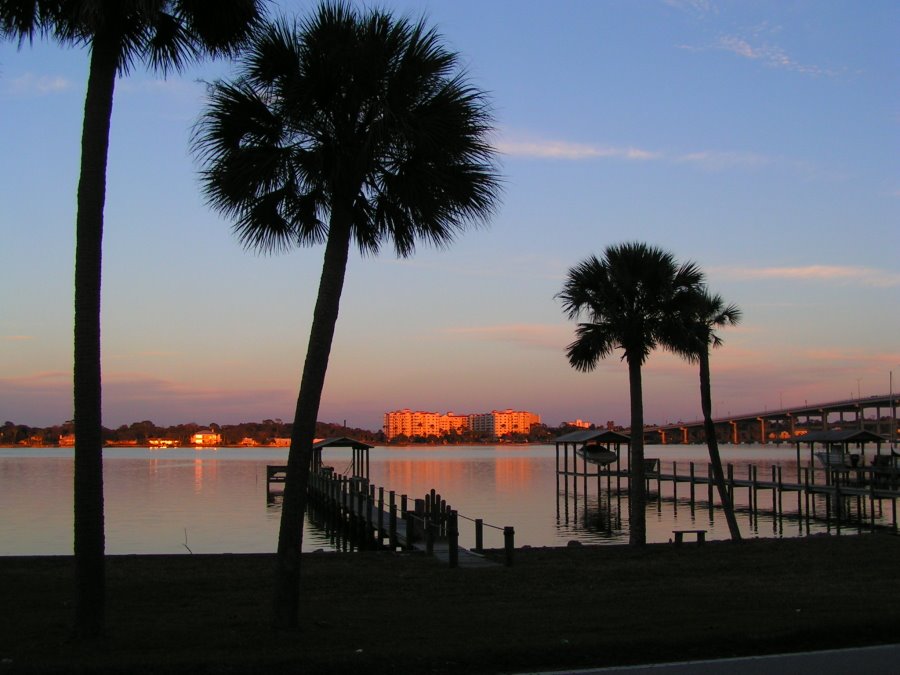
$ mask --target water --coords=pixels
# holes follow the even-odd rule
[[[279,503],[266,500],[266,465],[286,463],[286,448],[225,448],[216,450],[124,448],[108,448],[104,454],[107,552],[111,554],[274,552],[281,512]],[[434,487],[461,515],[461,545],[474,544],[474,524],[465,518],[482,518],[489,526],[514,526],[517,546],[562,546],[573,540],[585,543],[627,543],[627,498],[597,492],[596,480],[590,480],[586,496],[582,480],[557,494],[555,446],[499,446],[376,448],[371,451],[371,479],[375,484],[416,499]],[[0,555],[67,554],[72,553],[72,449],[0,448]],[[650,542],[667,542],[675,528],[707,528],[709,539],[728,539],[728,529],[721,511],[707,507],[707,486],[697,486],[695,508],[689,507],[689,486],[680,484],[676,501],[670,485],[663,487],[663,501],[650,497],[647,510],[647,535]],[[772,515],[770,491],[761,492],[760,515],[754,519],[745,508],[747,490],[738,490],[739,523],[744,536],[803,536],[830,529],[820,522],[807,526],[802,519],[789,517],[797,508],[797,495],[784,495],[785,518]],[[768,480],[772,463],[782,466],[784,482],[794,481],[797,469],[794,447],[723,446],[723,462],[735,465],[735,477],[745,477],[749,461],[759,465],[759,480]],[[647,446],[646,456],[660,457],[666,474],[676,460],[679,474],[688,474],[688,462],[695,461],[698,475],[705,475],[708,457],[705,446]],[[306,524],[303,550],[330,549],[332,545],[324,532]],[[350,450],[328,448],[324,460],[341,473],[350,467]],[[502,547],[502,530],[485,527],[485,546]]]

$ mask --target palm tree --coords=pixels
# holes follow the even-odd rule
[[[581,372],[592,372],[600,360],[621,349],[629,371],[631,430],[629,465],[629,540],[632,545],[645,545],[646,536],[642,383],[641,369],[654,348],[667,346],[671,323],[703,279],[702,271],[692,263],[678,264],[671,253],[641,243],[627,243],[606,247],[602,260],[592,256],[569,270],[562,291],[557,295],[569,319],[587,318],[575,330],[576,339],[566,348],[570,365]]]
[[[203,165],[202,183],[210,205],[234,221],[234,231],[245,247],[262,252],[325,243],[323,264],[293,423],[278,544],[274,621],[278,627],[294,627],[298,619],[302,530],[312,443],[339,307],[350,247],[354,243],[363,253],[374,254],[389,240],[400,258],[413,254],[418,239],[444,246],[469,225],[485,221],[494,210],[500,192],[489,138],[492,122],[484,93],[469,84],[458,66],[458,55],[444,48],[440,36],[421,22],[398,20],[381,11],[359,11],[339,2],[322,4],[308,20],[278,21],[259,33],[247,53],[236,81],[211,84],[208,107],[195,129],[194,150]]]
[[[675,351],[691,362],[699,363],[701,404],[704,421],[704,428],[714,479],[724,511],[732,540],[737,541],[741,540],[741,533],[735,516],[731,494],[727,489],[714,424],[712,418],[711,385],[709,355],[710,347],[717,348],[723,344],[721,337],[715,333],[715,329],[740,323],[741,310],[734,304],[725,305],[723,298],[717,294],[710,294],[707,288],[703,287],[698,290],[683,319],[686,332],[682,338],[675,337],[672,346]]]
[[[37,34],[49,35],[61,43],[88,46],[90,61],[82,130],[80,175],[77,191],[74,333],[74,416],[76,440],[74,466],[74,540],[76,591],[75,630],[81,637],[94,637],[102,633],[105,621],[105,592],[103,486],[102,465],[100,323],[102,236],[110,123],[116,75],[126,75],[137,61],[163,73],[181,70],[187,63],[206,55],[233,54],[259,20],[261,0],[231,0],[214,3],[200,3],[188,0],[0,0],[0,37],[18,39],[20,44]]]

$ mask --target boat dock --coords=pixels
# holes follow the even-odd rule
[[[725,465],[726,485],[738,510],[748,510],[752,521],[763,511],[778,518],[791,517],[806,521],[815,520],[833,523],[838,529],[849,522],[861,527],[872,529],[888,527],[894,534],[898,533],[897,501],[900,496],[900,467],[896,467],[894,455],[881,452],[880,443],[886,440],[868,432],[855,430],[847,432],[821,432],[796,439],[797,448],[792,460],[766,467],[751,463],[744,466]],[[628,437],[616,432],[602,431],[588,432],[573,432],[557,440],[556,452],[557,494],[567,502],[571,494],[577,502],[580,493],[586,498],[589,489],[596,484],[597,493],[621,495],[628,492]],[[712,464],[665,462],[658,458],[648,458],[643,461],[648,501],[687,501],[692,509],[702,500],[712,509],[717,501]],[[587,444],[602,443],[616,454],[616,459],[605,465],[591,465],[582,449]],[[865,443],[877,443],[877,448],[868,465],[863,462]],[[809,445],[809,458],[806,464],[801,461],[801,444]],[[831,452],[814,453],[815,443],[824,444]],[[746,507],[736,505],[743,489],[746,496]],[[785,502],[796,498],[796,507],[785,508]],[[827,455],[838,456],[838,461],[829,462]],[[785,464],[790,467],[789,478],[785,479]]]
[[[498,526],[458,513],[433,489],[419,499],[371,484],[368,474],[368,445],[349,439],[329,439],[315,444],[308,486],[308,518],[328,532],[336,548],[389,548],[393,550],[417,550],[436,557],[452,568],[493,566],[501,564],[484,556],[484,528],[491,528],[502,531],[504,543],[503,563],[512,566],[516,532],[512,526]],[[352,475],[341,475],[322,463],[322,450],[327,447],[353,447]],[[268,465],[267,470],[267,500],[275,497],[271,486],[285,483],[286,466]],[[470,549],[460,545],[460,521],[472,523],[472,543]]]

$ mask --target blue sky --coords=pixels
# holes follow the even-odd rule
[[[574,418],[627,423],[627,372],[616,357],[588,375],[570,369],[563,354],[573,330],[555,299],[568,268],[611,243],[638,240],[660,246],[705,268],[712,288],[744,310],[742,325],[724,332],[725,346],[713,356],[714,412],[721,415],[888,391],[890,370],[900,384],[900,50],[900,6],[895,2],[661,0],[527,2],[523,1],[395,0],[379,4],[400,14],[426,15],[460,54],[472,81],[492,94],[505,189],[502,206],[489,227],[469,231],[446,251],[423,247],[409,260],[352,254],[320,418],[375,429],[385,411],[401,408],[463,413],[511,407],[536,411],[550,425]],[[217,61],[166,79],[139,69],[117,83],[110,148],[103,277],[104,424],[114,427],[131,421],[222,423],[292,416],[321,262],[321,247],[265,257],[243,251],[225,221],[205,207],[188,145],[191,127],[203,108],[204,80],[230,76],[232,64]],[[0,44],[0,420],[44,426],[70,419],[74,208],[87,54],[38,40],[32,45]],[[647,421],[692,420],[700,413],[695,369],[664,353],[653,353],[644,371]],[[307,12],[313,3],[284,1],[281,13]]]

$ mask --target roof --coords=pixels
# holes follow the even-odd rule
[[[571,432],[563,435],[555,439],[555,443],[586,443],[592,441],[606,443],[626,443],[630,442],[630,436],[622,433],[604,429],[595,429],[591,430],[580,430]]]
[[[795,437],[792,442],[801,443],[812,443],[819,442],[824,443],[857,442],[888,442],[888,439],[881,435],[866,430],[854,429],[849,430],[812,431],[802,436]]]
[[[318,441],[313,444],[313,449],[320,449],[328,447],[350,447],[354,449],[370,449],[376,447],[360,441],[346,437],[335,437]]]

